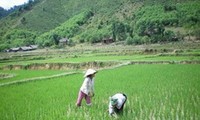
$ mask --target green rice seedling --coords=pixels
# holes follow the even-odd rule
[[[167,119],[173,120],[182,119],[199,119],[200,93],[200,73],[199,71],[200,65],[174,64],[169,65],[157,64],[147,64],[145,65],[130,65],[112,69],[102,70],[96,75],[95,84],[95,95],[92,99],[93,106],[87,107],[84,100],[81,107],[77,108],[75,105],[78,94],[78,92],[83,80],[83,74],[76,74],[68,76],[64,76],[41,81],[28,82],[28,83],[0,87],[0,118],[4,120],[16,119],[43,120],[52,120],[57,119],[64,120],[68,119],[73,120],[81,119],[79,120],[109,120],[114,119],[109,116],[107,111],[108,107],[108,97],[118,92],[126,93],[128,99],[124,109],[124,115],[118,115],[118,119],[122,120],[135,119],[139,120],[152,119],[160,120]]]

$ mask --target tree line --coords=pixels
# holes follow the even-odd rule
[[[0,49],[2,50],[11,46],[16,46],[32,44],[37,44],[42,47],[47,47],[58,46],[59,39],[64,38],[70,38],[71,42],[76,43],[81,43],[85,42],[92,43],[97,43],[101,42],[104,38],[111,38],[115,41],[123,41],[127,44],[142,44],[155,43],[170,42],[182,40],[184,36],[189,35],[199,37],[200,33],[200,2],[198,1],[189,2],[164,4],[144,5],[138,9],[132,12],[131,16],[126,17],[122,20],[117,19],[112,16],[105,19],[95,18],[100,14],[97,14],[96,9],[87,9],[82,12],[75,15],[59,26],[49,31],[42,34],[38,34],[37,32],[29,31],[22,29],[16,29],[6,33],[2,38],[6,41],[0,45]],[[170,30],[166,28],[182,28],[186,31],[188,31],[187,34],[182,34],[184,33],[174,31],[173,29]],[[20,20],[25,24],[28,22],[25,18]]]

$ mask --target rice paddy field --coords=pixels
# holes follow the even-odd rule
[[[93,54],[83,53],[81,54],[77,52],[72,55],[66,54],[50,54],[43,59],[33,59],[36,58],[41,58],[42,55],[35,55],[27,57],[23,57],[5,58],[1,59],[0,66],[19,65],[25,65],[35,63],[43,63],[45,64],[54,62],[57,63],[82,63],[94,61],[121,61],[120,65],[109,66],[102,68],[94,66],[87,66],[85,68],[77,69],[68,69],[64,70],[56,69],[27,69],[5,69],[1,68],[0,73],[0,119],[3,120],[110,120],[114,119],[127,120],[196,120],[200,119],[200,78],[199,49],[191,50],[190,51],[184,50],[177,55],[172,52],[162,53],[141,54],[140,52],[126,51],[96,52],[97,50],[90,52]],[[98,72],[95,78],[95,95],[92,99],[92,106],[86,106],[85,100],[82,101],[82,105],[79,109],[75,105],[80,87],[83,81],[84,70],[91,67],[94,67]],[[108,115],[108,102],[109,96],[119,92],[127,94],[128,99],[125,105],[123,115],[118,115],[118,118],[113,118]],[[174,61],[171,63],[153,63],[149,64],[149,62],[166,61]],[[129,62],[129,64],[121,64],[121,63]],[[26,53],[16,53],[20,54],[24,55]],[[183,61],[189,61],[189,64]]]

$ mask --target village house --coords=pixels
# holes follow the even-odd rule
[[[106,38],[102,40],[102,43],[107,44],[113,43],[114,41],[112,37],[108,38]]]
[[[31,51],[32,49],[32,47],[28,46],[22,46],[24,47],[20,47],[20,51]]]
[[[39,47],[36,45],[32,45],[28,46],[24,46],[15,48],[11,48],[5,51],[8,52],[12,52],[25,51],[30,51],[35,50]]]
[[[59,40],[59,46],[64,46],[68,44],[69,40],[70,39],[64,38],[63,38]]]
[[[31,45],[29,46],[33,49],[31,50],[36,50],[38,47],[38,45]]]
[[[20,47],[16,47],[18,48],[11,48],[6,50],[6,52],[15,52],[20,51]]]

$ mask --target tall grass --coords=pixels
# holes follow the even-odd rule
[[[132,119],[143,120],[147,119],[154,120],[152,119],[161,120],[168,119],[172,120],[183,119],[200,119],[199,109],[200,103],[200,73],[199,71],[200,65],[164,65],[159,64],[155,65],[131,65],[113,69],[99,71],[96,76],[95,85],[95,96],[92,100],[93,105],[89,107],[85,105],[85,101],[83,101],[82,105],[79,109],[75,105],[79,89],[83,81],[83,75],[79,74],[41,81],[32,82],[24,84],[15,85],[0,87],[0,118],[4,120],[16,119],[43,120],[53,120],[57,119],[62,120],[78,120],[76,119],[85,120],[98,120],[113,119],[109,117],[107,110],[108,108],[108,97],[118,92],[122,92],[128,95],[128,100],[125,106],[123,115],[119,116],[119,119],[126,120]]]

